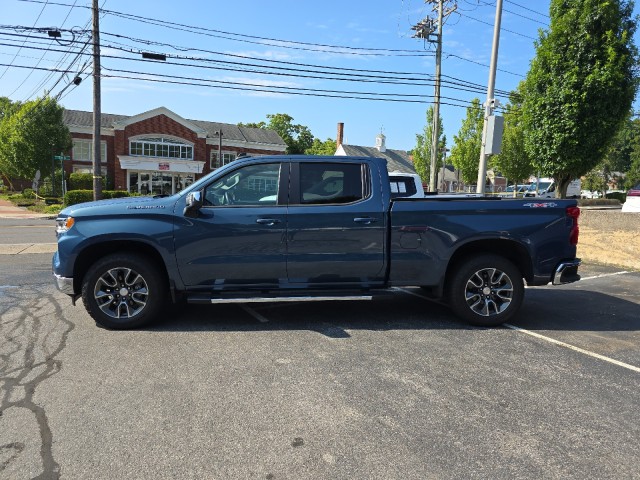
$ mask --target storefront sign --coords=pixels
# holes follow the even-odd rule
[[[158,163],[158,170],[161,171],[169,171],[170,169],[170,164],[168,163]]]

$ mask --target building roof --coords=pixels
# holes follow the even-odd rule
[[[396,171],[407,173],[416,173],[415,168],[409,157],[408,152],[401,150],[386,149],[385,151],[381,152],[375,147],[368,147],[343,144],[337,150],[343,149],[345,155],[383,158],[387,160],[387,168],[389,172]]]
[[[217,138],[216,131],[222,131],[223,138],[232,141],[243,141],[251,143],[256,143],[286,146],[285,142],[281,138],[274,130],[258,128],[253,128],[231,124],[198,120],[187,120],[189,122],[205,131],[208,137]],[[93,112],[64,109],[63,120],[68,127],[76,127],[85,128],[92,127],[93,123]],[[101,126],[104,128],[113,128],[115,123],[125,121],[133,116],[101,113]]]

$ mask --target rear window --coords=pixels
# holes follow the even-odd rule
[[[363,185],[363,165],[359,164],[315,163],[300,163],[300,189],[299,196],[301,204],[343,204],[355,202],[364,198]]]
[[[412,177],[406,176],[394,176],[390,180],[391,198],[406,197],[414,196],[417,192],[416,188],[415,183]]]

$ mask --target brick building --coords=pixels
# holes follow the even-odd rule
[[[274,130],[241,127],[237,125],[185,119],[164,107],[159,108],[133,116],[101,114],[101,174],[106,175],[108,188],[146,194],[172,194],[184,188],[200,177],[221,166],[234,160],[239,154],[261,155],[284,154],[287,146]],[[92,171],[92,155],[93,113],[84,111],[64,110],[64,121],[71,133],[73,144],[70,161],[64,162],[65,173]],[[218,155],[221,146],[222,156]]]

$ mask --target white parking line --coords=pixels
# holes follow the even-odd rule
[[[640,373],[640,368],[596,353],[577,347],[531,331],[520,328],[510,324],[502,324],[506,327],[534,337],[572,350],[616,365],[630,370],[635,372]]]
[[[627,271],[619,271],[621,272],[610,273],[592,276],[590,277],[585,277],[581,278],[581,281],[589,280],[594,279],[607,277],[612,276],[621,275],[626,274],[631,272]]]
[[[239,306],[244,310],[255,318],[262,323],[268,323],[269,321],[268,319],[256,311],[252,308],[244,304],[240,304]]]
[[[610,363],[627,369],[635,372],[640,373],[640,367],[638,367],[589,351],[543,335],[505,323],[504,326],[508,328],[534,337],[569,349]],[[419,294],[405,288],[393,287],[392,290],[402,292],[424,299],[431,300],[427,297]],[[613,274],[607,274],[586,278],[588,279],[595,278],[599,278],[603,276],[618,275],[630,272],[618,272]]]

